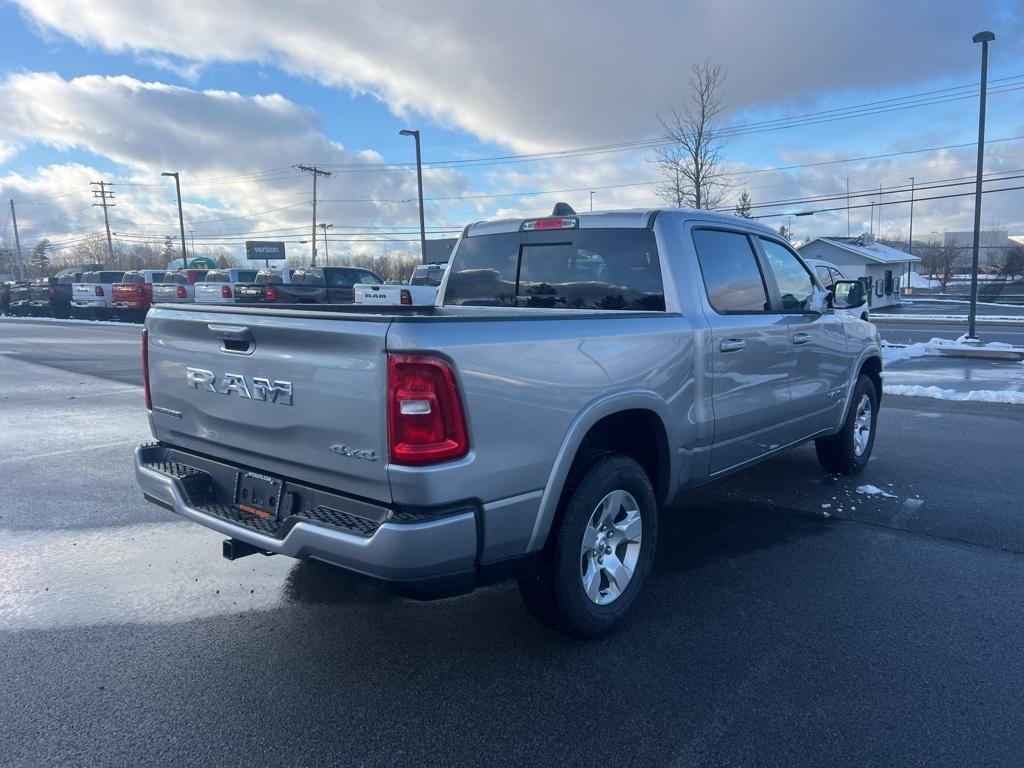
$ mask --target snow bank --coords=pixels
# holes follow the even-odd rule
[[[1024,405],[1024,392],[1011,390],[974,390],[965,392],[933,386],[913,385],[895,385],[885,384],[883,390],[886,395],[896,395],[920,397],[953,401],[965,401]]]
[[[65,319],[49,317],[25,317],[1,316],[0,322],[27,322],[32,323],[41,322],[46,323],[69,324],[101,325],[125,327],[141,327],[142,323],[133,323],[117,321],[103,320],[94,320],[74,318],[69,318]]]
[[[878,313],[871,311],[870,316],[871,322],[880,321],[933,322],[953,322],[966,324],[968,319],[966,314],[960,315],[940,314],[896,313]],[[977,323],[980,325],[988,323],[1019,325],[1024,325],[1024,307],[1022,307],[1022,314],[1014,315],[977,315]]]
[[[882,346],[883,363],[888,365],[902,361],[927,356],[936,356],[942,354],[939,348],[952,349],[962,349],[979,350],[983,349],[998,350],[1015,350],[1020,348],[1003,342],[990,342],[983,344],[966,344],[967,335],[965,334],[956,340],[934,338],[927,342],[922,342],[906,345],[893,345],[883,341]]]

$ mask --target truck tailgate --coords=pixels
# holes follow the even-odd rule
[[[280,477],[290,478],[378,501],[391,501],[387,475],[387,434],[386,411],[387,367],[385,341],[390,322],[305,318],[277,314],[251,315],[156,308],[147,317],[154,434],[161,441]],[[259,386],[258,378],[278,387],[277,398]],[[291,398],[284,396],[285,384],[291,384]]]

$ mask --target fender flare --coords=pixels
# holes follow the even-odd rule
[[[830,434],[833,434],[841,429],[846,417],[861,370],[865,362],[872,357],[879,359],[880,366],[883,364],[881,349],[878,347],[869,347],[861,353],[852,369],[851,376],[847,386],[838,422]]]
[[[584,438],[596,423],[607,416],[626,410],[647,410],[652,412],[660,419],[668,441],[668,486],[670,496],[673,480],[677,475],[679,458],[671,448],[673,440],[668,404],[655,392],[642,389],[631,389],[609,393],[590,402],[580,411],[568,427],[555,457],[552,469],[545,485],[531,536],[525,551],[532,552],[541,549],[547,540],[569,471]]]

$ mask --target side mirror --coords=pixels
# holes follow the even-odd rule
[[[860,281],[850,280],[840,280],[835,283],[833,287],[833,307],[836,309],[856,309],[862,306],[866,303],[863,287]]]

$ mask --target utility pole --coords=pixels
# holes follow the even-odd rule
[[[192,255],[193,261],[196,257],[194,238],[194,229],[189,229],[191,245]]]
[[[327,230],[333,227],[333,224],[322,223],[318,225],[323,232],[323,239],[325,250],[325,265],[330,266],[329,258],[328,239]]]
[[[20,277],[23,279],[27,278],[27,271],[24,264],[22,254],[15,210],[15,204],[13,199],[10,199],[10,204],[13,227],[15,237]]]
[[[979,130],[977,152],[977,159],[972,264],[971,294],[968,339],[976,339],[976,323],[981,215],[982,193],[982,178],[983,174],[987,88],[988,43],[995,39],[995,35],[987,30],[973,35],[972,42],[982,44],[979,120]]]
[[[183,222],[182,201],[181,196],[179,172],[163,172],[160,176],[173,177],[175,181],[179,219],[183,265],[182,269],[188,269],[188,258],[186,249],[185,232]]]
[[[847,204],[846,208],[847,218],[847,237],[850,238],[850,202],[849,181],[849,177],[846,177],[846,199]]]
[[[107,190],[108,183],[102,181],[91,183],[93,187],[99,187],[99,189],[92,189],[93,197],[100,202],[93,202],[93,206],[100,206],[103,208],[108,248],[109,265],[112,266],[114,258],[113,255],[111,234],[109,225],[108,208],[117,205],[113,202],[114,192]]]
[[[312,231],[312,237],[311,266],[316,266],[317,253],[316,238],[317,220],[316,222],[317,199],[317,181],[319,176],[329,177],[333,174],[328,171],[322,170],[315,166],[299,165],[293,166],[298,170],[312,174],[313,178],[313,197],[312,206],[313,210]]]
[[[593,200],[595,192],[592,189],[589,194],[590,194],[590,212],[593,212]]]
[[[910,219],[909,224],[908,254],[913,256],[913,224],[914,204],[915,182],[915,177],[909,177],[911,184]],[[912,292],[911,281],[911,262],[908,260],[907,271],[907,282],[905,294],[909,294]]]
[[[877,239],[881,240],[882,234],[881,216],[882,212],[882,183],[880,182],[879,186],[878,209],[878,214],[877,231],[878,229]]]

